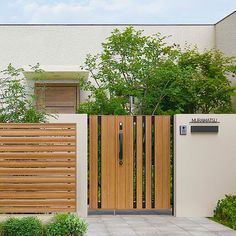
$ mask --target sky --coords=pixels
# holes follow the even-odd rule
[[[29,24],[42,23],[61,23],[76,24],[85,23],[100,24],[104,23],[108,24],[131,23],[129,24],[150,23],[162,23],[167,24],[178,23],[215,23],[227,15],[236,10],[236,0],[0,0],[0,24],[11,23],[25,23]]]

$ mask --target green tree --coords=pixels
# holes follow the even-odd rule
[[[201,53],[196,48],[190,49],[192,48],[187,47],[184,52],[180,55],[178,63],[183,68],[191,68],[190,82],[189,89],[186,93],[189,93],[189,101],[190,102],[186,103],[185,112],[190,113],[228,113],[232,112],[232,108],[231,97],[235,95],[235,86],[232,86],[230,81],[228,77],[236,72],[235,59],[234,57],[225,57],[220,51],[215,49],[207,50]]]
[[[235,73],[234,59],[225,57],[218,50],[212,50],[201,53],[195,48],[191,49],[187,47],[183,52],[178,45],[174,45],[170,46],[165,43],[166,38],[158,34],[151,36],[145,36],[142,30],[136,31],[133,27],[129,27],[122,31],[115,29],[112,33],[102,45],[102,52],[94,56],[88,55],[82,68],[89,71],[93,82],[89,81],[81,80],[81,88],[90,92],[88,100],[79,106],[78,113],[101,114],[129,114],[129,99],[132,95],[135,99],[135,105],[134,114],[167,114],[201,112],[203,113],[216,112],[230,112],[232,108],[230,96],[233,95],[235,88],[231,86],[227,78],[229,72]]]
[[[50,115],[44,110],[38,111],[35,106],[35,99],[33,94],[29,93],[25,80],[22,75],[23,70],[22,68],[16,69],[10,63],[6,70],[1,72],[0,81],[0,122],[30,123],[45,122]],[[38,65],[31,68],[39,73]]]

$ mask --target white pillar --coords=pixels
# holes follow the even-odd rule
[[[75,123],[76,125],[76,181],[77,179],[76,184],[76,211],[79,215],[83,217],[87,217],[88,210],[87,207],[87,134],[87,114],[59,114],[56,118],[50,117],[49,120],[50,123]]]

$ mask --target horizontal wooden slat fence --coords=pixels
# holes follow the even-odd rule
[[[64,123],[46,124],[5,124],[0,124],[0,213],[40,213],[63,212],[76,212],[76,125]]]

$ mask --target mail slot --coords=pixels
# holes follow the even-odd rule
[[[217,126],[191,126],[191,133],[218,133],[219,129],[219,127]]]

